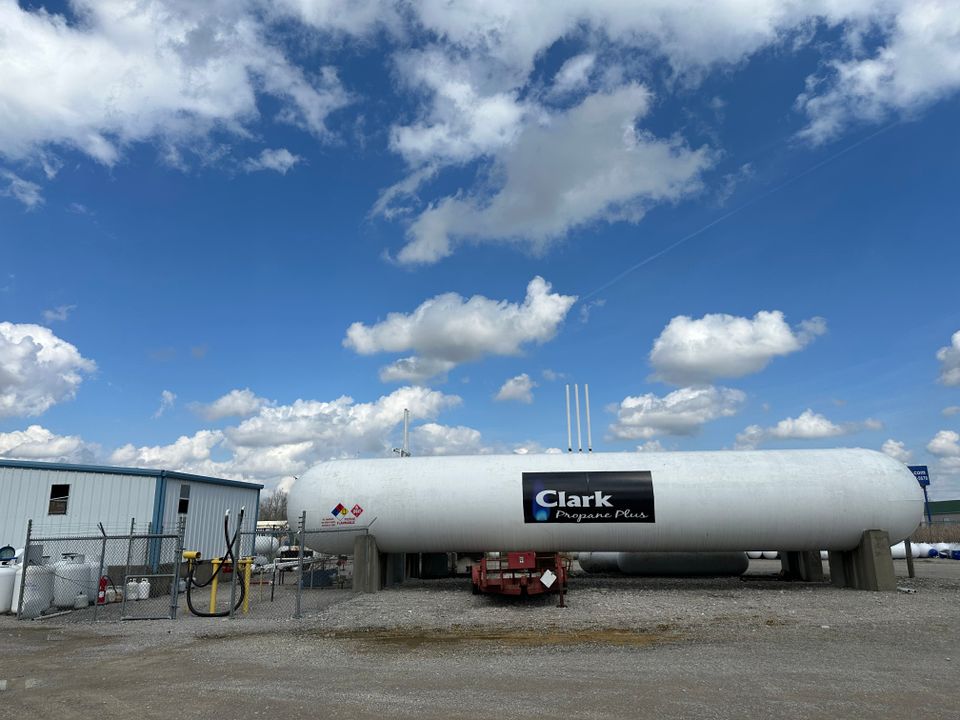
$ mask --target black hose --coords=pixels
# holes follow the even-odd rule
[[[191,613],[199,617],[228,617],[232,611],[208,612],[199,611],[193,606],[191,593],[192,587],[204,587],[210,584],[219,573],[228,558],[235,573],[239,571],[239,566],[234,555],[233,548],[241,531],[244,512],[242,507],[238,518],[237,529],[231,539],[229,532],[229,510],[224,517],[224,536],[227,547],[226,553],[220,558],[220,563],[209,579],[203,584],[196,582],[194,575],[196,565],[191,562],[189,566],[186,591],[186,600],[187,606]],[[241,591],[236,603],[233,608],[233,612],[240,608],[244,601],[246,593],[245,584],[241,582]]]

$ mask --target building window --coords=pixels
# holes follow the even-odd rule
[[[188,513],[190,493],[190,485],[184,484],[180,486],[180,492],[178,506],[178,515],[184,515]]]
[[[51,487],[48,511],[48,515],[66,515],[67,513],[70,485],[68,484],[53,484]]]

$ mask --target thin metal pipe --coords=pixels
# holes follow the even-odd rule
[[[587,437],[588,453],[592,453],[592,443],[591,422],[590,413],[589,390],[589,386],[585,382],[585,406],[587,430]]]
[[[125,610],[127,602],[127,587],[133,543],[135,527],[135,518],[131,518],[130,532],[128,538],[128,550],[124,572],[122,587],[123,598],[121,608],[121,619],[126,619],[125,614]]]
[[[565,387],[566,397],[566,413],[567,425],[568,453],[572,452],[571,420],[570,407],[570,387],[567,383]]]
[[[578,384],[574,384],[575,409],[576,411],[576,421],[578,445],[578,453],[582,453],[581,425],[580,418],[579,389]]]

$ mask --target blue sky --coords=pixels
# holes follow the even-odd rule
[[[0,297],[0,456],[154,466],[257,480],[276,487],[323,458],[387,454],[399,443],[402,408],[412,410],[414,453],[540,452],[565,446],[564,383],[590,383],[595,448],[601,451],[863,446],[931,467],[934,497],[960,496],[960,320],[958,297],[960,10],[954,2],[783,2],[545,3],[130,2],[14,3],[0,6]]]

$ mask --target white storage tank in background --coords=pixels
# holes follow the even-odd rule
[[[382,552],[480,552],[492,550],[575,551],[741,551],[752,546],[783,550],[852,550],[865,530],[882,529],[895,543],[910,535],[922,520],[923,494],[909,468],[881,453],[862,449],[663,453],[617,453],[474,456],[332,461],[311,468],[291,487],[288,504],[289,522],[294,525],[305,510],[308,530],[320,530],[305,539],[310,548],[330,553],[352,553],[355,534],[368,526]]]
[[[52,566],[54,604],[59,608],[73,608],[78,594],[87,594],[90,586],[90,568],[82,555],[64,554],[63,558]]]
[[[0,614],[9,613],[13,605],[14,601],[13,595],[17,572],[17,566],[10,564],[2,564],[0,567]]]
[[[32,564],[28,566],[21,564],[17,570],[17,576],[15,580],[13,607],[14,613],[21,593],[20,585],[23,584],[22,593],[23,597],[21,616],[27,618],[38,617],[49,609],[53,603],[53,574],[52,567],[47,564]]]

